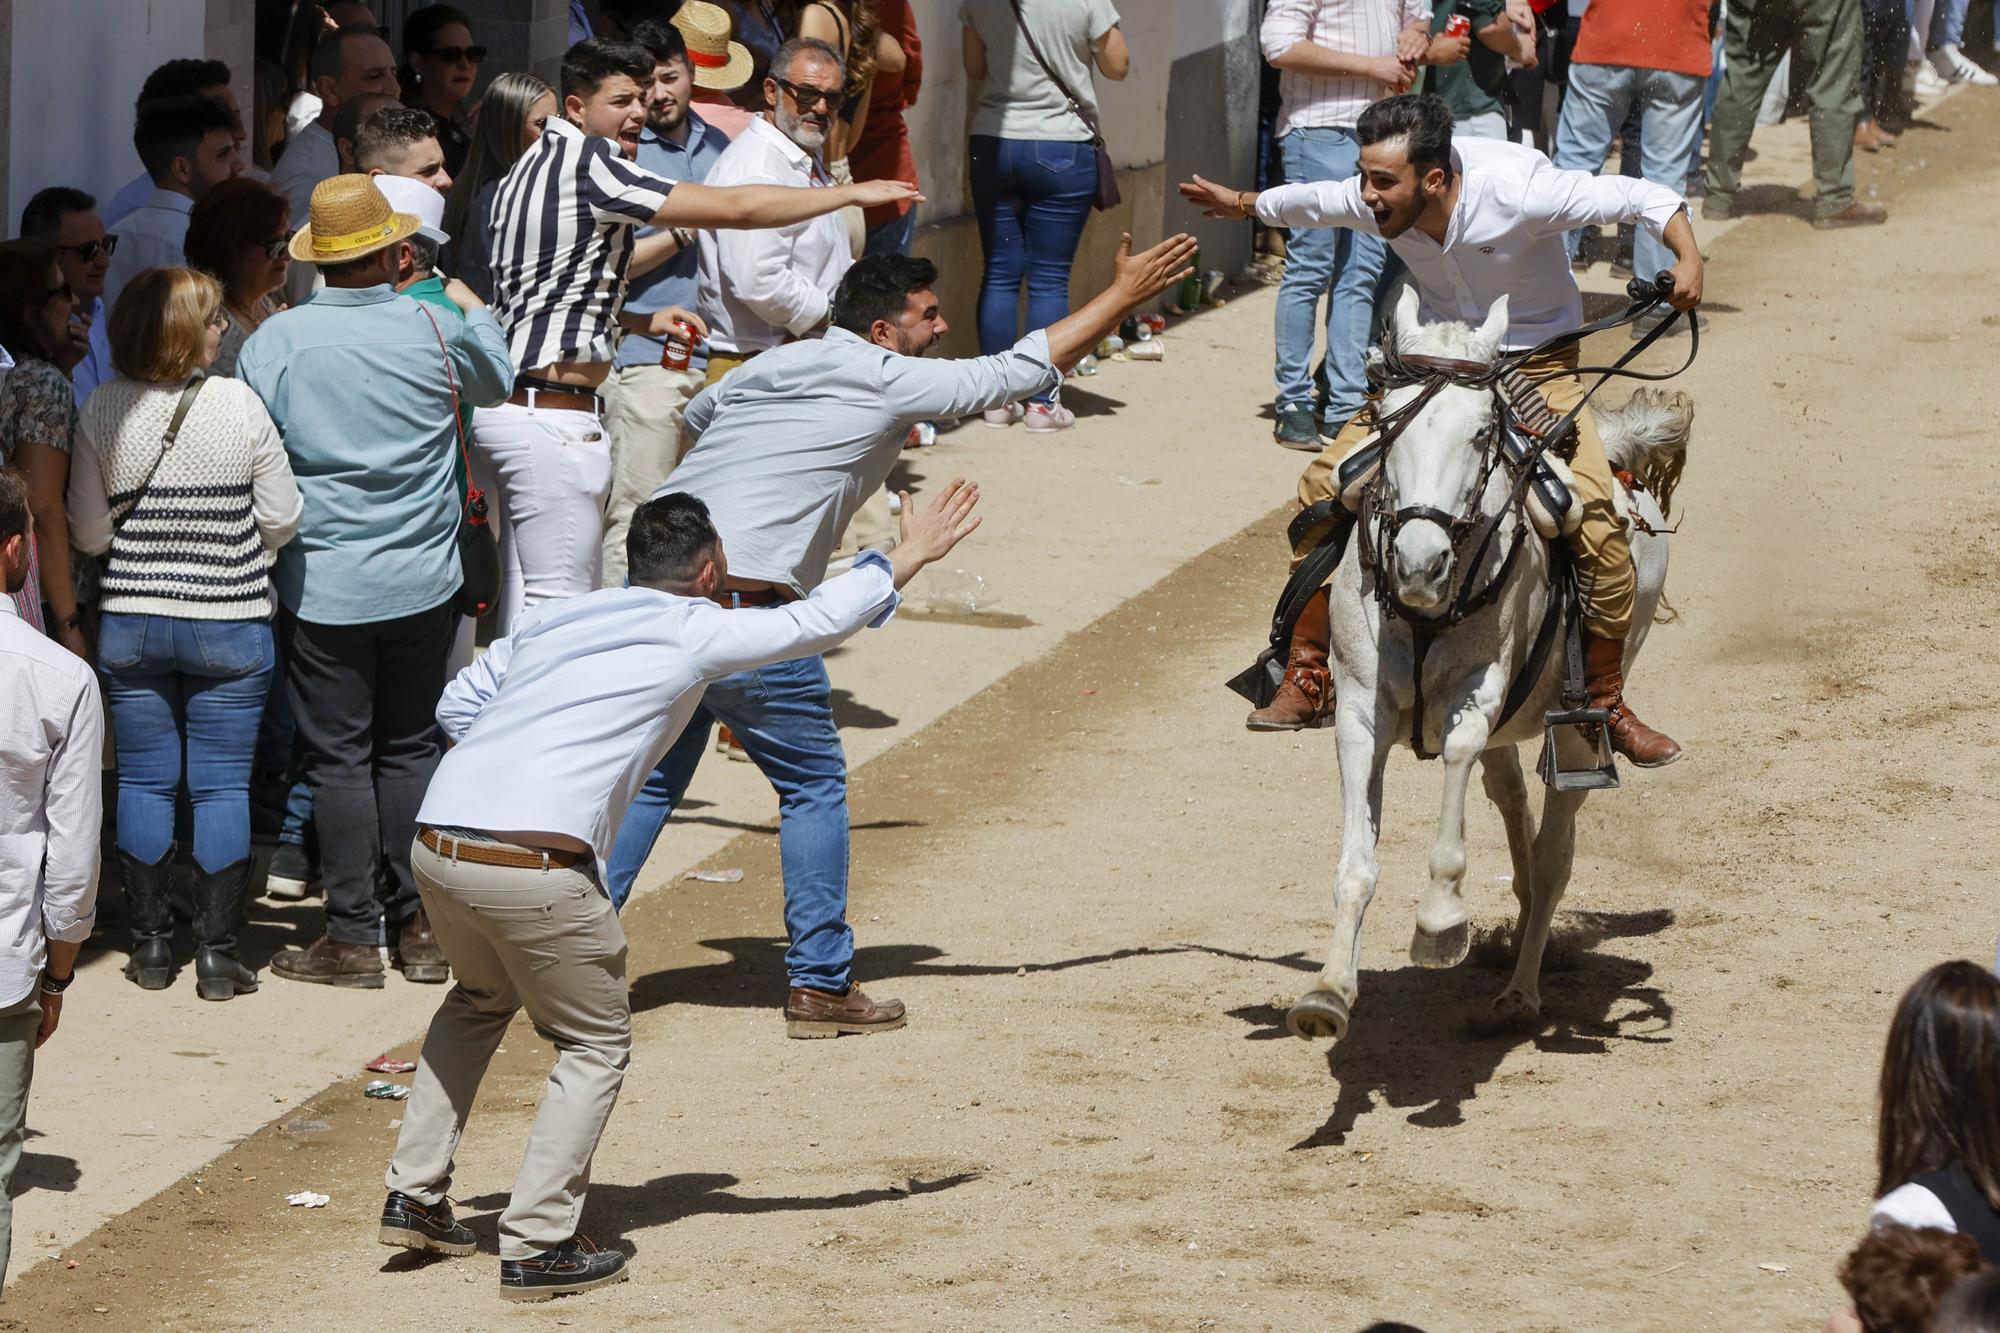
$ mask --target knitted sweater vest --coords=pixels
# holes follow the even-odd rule
[[[181,387],[144,384],[120,376],[96,389],[84,407],[80,422],[100,452],[111,514],[117,522],[102,586],[103,611],[206,620],[265,619],[271,614],[269,571],[274,560],[263,544],[253,517],[251,390],[237,381],[216,377],[204,383],[174,442],[162,455],[163,437],[181,397]],[[145,478],[159,459],[150,484]]]

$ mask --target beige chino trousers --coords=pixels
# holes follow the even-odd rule
[[[455,1151],[483,1076],[515,1013],[525,1007],[537,1033],[558,1050],[498,1233],[502,1260],[531,1259],[571,1238],[578,1229],[594,1153],[619,1091],[629,1058],[631,1019],[626,977],[626,937],[606,895],[587,866],[529,870],[479,865],[438,854],[417,840],[411,862],[422,903],[457,980],[431,1022],[385,1184],[429,1206],[441,1202],[450,1187]]]
[[[616,368],[602,387],[605,403],[603,421],[609,440],[612,468],[603,539],[601,587],[622,587],[627,575],[626,541],[631,517],[638,505],[647,501],[684,454],[685,444],[680,427],[686,407],[707,383],[703,373],[691,370],[671,370],[657,364]]]

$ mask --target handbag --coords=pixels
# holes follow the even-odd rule
[[[1096,183],[1093,206],[1097,211],[1106,211],[1118,205],[1121,200],[1115,169],[1097,119],[1058,76],[1040,49],[1024,18],[1019,0],[1009,0],[1018,26],[1033,56],[1051,82],[1067,101],[1070,109],[1085,125],[1091,135],[1090,142],[1095,153]]]
[[[488,524],[488,506],[484,492],[472,484],[469,450],[465,435],[455,374],[441,331],[434,316],[420,301],[417,306],[431,323],[443,358],[452,400],[452,420],[466,468],[467,491],[456,536],[456,544],[461,566],[462,582],[451,602],[453,609],[463,616],[478,618],[488,614],[498,600],[501,578],[500,561],[496,537]]]
[[[132,499],[122,514],[112,518],[113,536],[119,533],[138,507],[177,436],[205,380],[198,372],[184,388],[162,438],[160,450],[141,483],[132,493]]]

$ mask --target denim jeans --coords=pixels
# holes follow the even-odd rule
[[[1323,421],[1336,430],[1362,407],[1366,388],[1365,361],[1376,284],[1385,263],[1386,246],[1379,237],[1351,229],[1299,227],[1291,231],[1276,309],[1276,402],[1281,405],[1312,402],[1316,379],[1325,390]],[[1346,179],[1357,174],[1359,146],[1352,131],[1334,128],[1294,128],[1281,137],[1286,183]],[[1312,367],[1321,296],[1327,297],[1325,361],[1318,375]]]
[[[891,254],[909,255],[917,224],[917,209],[914,205],[898,219],[866,228],[863,257]]]
[[[118,847],[145,864],[158,864],[173,843],[176,799],[184,781],[193,804],[193,858],[205,872],[216,872],[250,856],[249,782],[266,695],[275,660],[271,625],[264,621],[206,621],[147,614],[105,613],[100,626],[99,661],[105,677],[119,768],[116,835]]]
[[[1636,104],[1640,109],[1640,171],[1645,179],[1681,193],[1686,181],[1686,165],[1700,134],[1705,81],[1697,75],[1628,67],[1573,63],[1556,136],[1553,162],[1558,168],[1596,173],[1604,164],[1613,136]],[[1633,272],[1646,279],[1673,266],[1672,256],[1662,241],[1642,225],[1635,239]],[[1572,258],[1577,254],[1584,233],[1573,229],[1565,239]]]
[[[1027,331],[1045,328],[1068,315],[1071,266],[1094,200],[1096,181],[1095,153],[1091,143],[1050,140],[1015,140],[975,134],[970,140],[970,181],[984,257],[984,271],[976,318],[982,355],[1004,352],[1022,336],[1018,314],[1021,288],[1027,285]],[[1052,391],[1034,401],[1049,402]]]
[[[786,957],[791,986],[842,992],[849,984],[854,938],[845,918],[848,886],[849,822],[844,754],[831,711],[831,690],[822,659],[812,656],[739,673],[711,683],[688,725],[642,787],[618,830],[605,879],[613,905],[622,907],[666,820],[684,794],[709,744],[712,721],[726,724],[778,793],[780,805],[780,845],[789,947]]]

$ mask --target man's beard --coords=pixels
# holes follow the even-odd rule
[[[677,133],[686,122],[690,109],[687,103],[680,103],[670,115],[648,115],[648,126],[656,135],[667,136]]]
[[[784,135],[797,145],[815,154],[824,148],[830,125],[823,127],[811,123],[804,116],[792,117],[781,111],[776,118],[777,126]]]

